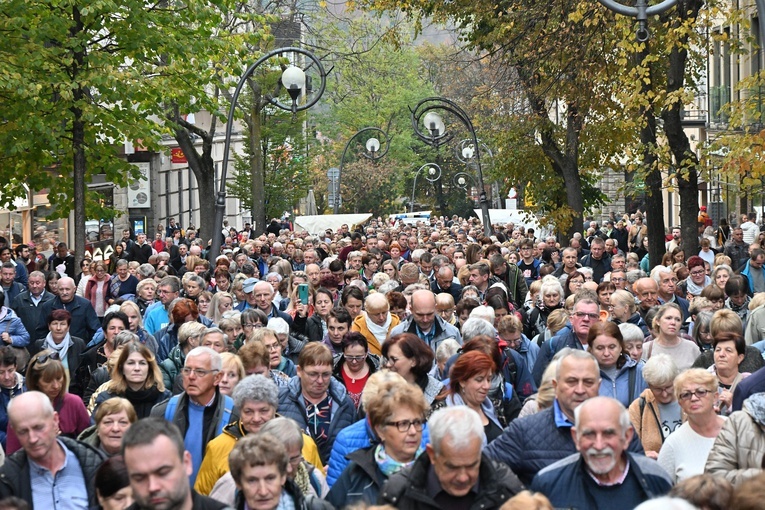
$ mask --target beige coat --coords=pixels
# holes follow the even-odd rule
[[[731,414],[723,426],[709,454],[705,468],[706,473],[723,477],[735,485],[739,484],[763,472],[763,462],[765,458],[765,428],[754,419],[751,411],[747,409],[745,404],[745,409]],[[765,416],[761,416],[760,422],[765,421]],[[765,401],[765,395],[761,394],[763,398]]]

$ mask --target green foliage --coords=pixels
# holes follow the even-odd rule
[[[369,211],[377,214],[398,209],[395,199],[406,195],[405,180],[411,168],[417,169],[426,160],[412,148],[422,148],[423,144],[415,139],[408,110],[420,100],[433,94],[433,88],[421,77],[422,61],[408,42],[404,45],[390,37],[391,32],[406,32],[406,27],[396,20],[374,18],[363,13],[348,19],[330,19],[323,24],[319,22],[315,31],[322,38],[316,45],[332,47],[332,54],[327,58],[334,66],[323,101],[327,105],[325,110],[317,113],[313,122],[331,156],[322,153],[323,166],[315,169],[316,195],[327,193],[328,181],[325,173],[330,166],[338,167],[346,145],[356,132],[365,127],[378,127],[390,135],[390,149],[381,161],[371,163],[361,156],[367,138],[362,136],[354,138],[346,155],[341,182],[344,211]]]
[[[291,213],[294,205],[298,203],[299,199],[305,197],[310,186],[307,150],[304,127],[306,112],[301,112],[294,116],[290,113],[274,109],[263,109],[261,116],[263,126],[260,147],[263,163],[261,172],[265,185],[266,218],[280,217],[286,211]],[[242,208],[248,210],[252,209],[252,175],[251,170],[252,156],[249,144],[245,144],[244,155],[235,157],[234,181],[228,184],[228,193],[242,201]]]

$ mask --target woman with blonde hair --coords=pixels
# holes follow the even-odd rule
[[[233,295],[228,292],[219,291],[212,295],[212,297],[208,311],[206,315],[215,324],[220,325],[220,322],[223,318],[223,314],[233,309],[235,299]]]
[[[138,418],[132,405],[126,398],[114,397],[103,402],[99,407],[97,412],[92,415],[95,424],[85,430],[78,436],[78,440],[97,448],[110,457],[119,454],[121,446],[122,437],[131,424],[136,422]]]
[[[674,394],[688,420],[667,438],[658,456],[658,462],[670,476],[673,483],[698,474],[702,474],[710,451],[726,419],[718,416],[715,411],[718,381],[715,375],[703,369],[688,369],[674,379]]]
[[[155,337],[146,331],[143,326],[143,319],[138,305],[131,301],[125,301],[120,306],[120,310],[128,316],[129,330],[137,335],[140,342],[148,347],[152,352],[156,354],[158,347]]]
[[[242,361],[237,355],[229,352],[225,352],[220,354],[222,362],[221,372],[223,376],[218,386],[221,394],[231,396],[235,387],[246,375]]]
[[[148,417],[153,406],[165,400],[171,396],[171,392],[165,389],[165,385],[154,355],[147,347],[139,342],[130,342],[122,347],[116,363],[111,372],[111,380],[105,383],[97,392],[93,414],[96,413],[100,404],[111,398],[119,396],[127,399],[133,406],[139,419]]]

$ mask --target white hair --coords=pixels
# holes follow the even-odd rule
[[[480,439],[483,444],[486,440],[484,429],[479,416],[477,412],[464,405],[450,406],[437,411],[428,419],[428,426],[430,434],[430,443],[435,453],[440,454],[442,441],[449,437],[452,448],[463,449],[470,445],[471,441],[476,438]]]
[[[689,502],[683,499],[674,497],[665,496],[645,501],[638,506],[633,510],[698,510],[698,508]]]
[[[485,320],[491,324],[494,324],[495,318],[495,312],[493,308],[485,305],[481,305],[473,309],[470,314],[468,318],[479,318]]]
[[[267,327],[272,330],[277,334],[289,334],[289,326],[287,322],[283,319],[279,317],[275,317],[268,320]]]
[[[189,358],[196,357],[206,355],[209,357],[211,370],[216,370],[220,371],[222,367],[222,360],[220,354],[214,350],[208,347],[199,346],[193,349],[188,353],[186,355],[186,362]]]
[[[462,326],[461,330],[463,342],[466,342],[475,337],[480,335],[484,335],[494,337],[495,331],[493,324],[482,318],[470,317]]]

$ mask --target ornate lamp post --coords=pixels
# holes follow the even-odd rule
[[[372,135],[366,139],[365,145],[366,151],[361,153],[362,156],[373,161],[377,161],[386,155],[390,147],[390,138],[385,130],[375,127],[364,127],[351,136],[346,144],[341,157],[339,169],[335,183],[335,198],[333,210],[333,214],[338,214],[340,202],[340,185],[342,176],[342,172],[347,153],[353,141],[365,134]],[[380,152],[382,146],[380,140],[374,135],[378,135],[383,139],[384,149]]]
[[[225,212],[226,193],[225,189],[235,111],[239,96],[247,81],[263,63],[277,56],[291,54],[301,55],[309,59],[305,69],[316,66],[320,76],[320,86],[317,92],[309,99],[305,103],[299,104],[298,100],[306,89],[306,77],[305,70],[295,65],[288,65],[284,70],[274,93],[266,98],[269,103],[281,109],[294,113],[308,109],[317,103],[325,90],[327,74],[320,60],[309,51],[295,47],[284,47],[272,51],[264,55],[251,65],[240,78],[232,98],[226,125],[226,131],[220,184],[216,199],[215,212],[215,231],[211,233],[212,237],[211,251],[213,258],[220,253],[221,242],[219,229],[222,225]],[[278,100],[281,90],[286,90],[292,100],[286,104]]]
[[[649,16],[657,15],[673,7],[677,2],[677,0],[664,0],[658,4],[649,6],[646,0],[635,0],[635,7],[627,6],[614,0],[597,0],[603,5],[609,9],[619,14],[636,18],[638,22],[638,27],[636,33],[636,37],[639,42],[644,42],[649,39],[650,33],[647,27],[647,21]]]
[[[418,138],[436,148],[447,143],[453,138],[453,134],[448,131],[439,112],[446,112],[457,118],[468,130],[472,141],[473,153],[469,159],[474,162],[477,170],[484,232],[486,236],[491,236],[491,226],[487,196],[484,185],[481,163],[481,148],[471,120],[465,111],[452,101],[441,97],[431,97],[422,100],[411,111],[411,116],[413,128]]]
[[[417,179],[419,175],[423,170],[427,170],[425,177],[429,182],[434,183],[440,179],[442,173],[440,168],[437,164],[433,163],[426,163],[419,168],[415,174],[413,185],[412,197],[410,207],[410,212],[414,212],[414,207],[416,188]]]

